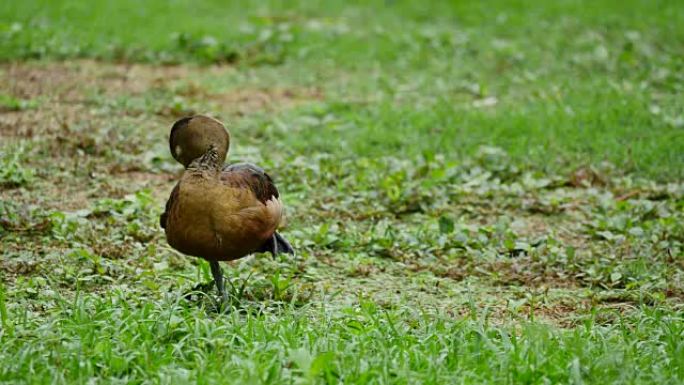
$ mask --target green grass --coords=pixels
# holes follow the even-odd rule
[[[31,373],[31,383],[70,382],[98,378],[104,382],[218,383],[281,383],[290,381],[336,383],[342,379],[348,383],[582,383],[587,379],[596,383],[669,383],[682,375],[681,318],[646,309],[637,319],[624,319],[625,323],[638,323],[641,327],[635,332],[625,325],[601,326],[590,320],[573,331],[561,331],[541,325],[522,323],[518,331],[491,325],[481,319],[464,319],[456,321],[445,315],[426,314],[410,309],[386,311],[361,298],[359,307],[341,309],[340,315],[285,306],[280,311],[252,314],[208,315],[200,310],[183,306],[171,300],[154,303],[139,302],[120,292],[115,292],[105,299],[83,298],[67,301],[57,298],[53,316],[60,319],[58,326],[38,322],[25,324],[32,331],[17,330],[18,336],[5,338],[5,344],[21,340],[25,345],[16,355],[19,359],[5,361],[2,373]]]
[[[684,110],[680,101],[684,85],[684,6],[675,1],[435,2],[254,2],[246,4],[216,2],[110,1],[91,3],[63,0],[11,2],[0,6],[0,260],[0,383],[259,383],[684,384]],[[284,234],[299,252],[296,258],[257,255],[223,267],[233,286],[231,308],[219,313],[214,290],[186,293],[211,277],[207,263],[173,252],[158,225],[158,216],[181,170],[168,153],[167,133],[175,119],[197,111],[224,119],[234,136],[229,162],[250,161],[263,165],[277,182],[288,210]]]
[[[391,140],[395,146],[407,145],[420,151],[440,143],[439,149],[457,155],[471,154],[481,143],[503,147],[518,159],[557,166],[569,163],[610,161],[626,171],[658,178],[681,178],[684,167],[683,109],[678,100],[682,92],[684,63],[680,54],[684,48],[684,7],[673,1],[584,2],[567,0],[549,3],[497,2],[492,3],[460,2],[419,5],[408,2],[374,2],[368,5],[327,2],[325,6],[256,2],[250,5],[218,2],[147,2],[143,8],[130,1],[104,1],[95,6],[77,1],[13,2],[0,9],[0,60],[83,57],[121,61],[233,63],[243,68],[266,65],[282,65],[276,71],[286,78],[307,77],[307,82],[328,86],[346,96],[323,111],[338,115],[357,129],[347,131],[355,148],[366,149],[369,139],[364,133],[370,130],[378,141],[385,140],[389,131],[402,133]],[[488,97],[498,103],[490,108],[473,109],[473,103]],[[370,99],[371,103],[346,105],[345,99]],[[373,146],[382,150],[395,151],[394,146]],[[439,139],[427,129],[440,129]]]

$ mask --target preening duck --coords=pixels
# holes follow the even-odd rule
[[[223,166],[230,146],[230,135],[222,123],[206,116],[195,116],[177,121],[172,128],[170,136],[170,147],[173,157],[187,168],[172,191],[160,220],[161,227],[165,230],[168,243],[177,250],[185,254],[205,259],[209,262],[216,286],[223,299],[227,298],[223,282],[223,277],[219,261],[235,260],[257,252],[269,252],[274,256],[280,253],[294,254],[292,247],[277,231],[283,216],[283,207],[278,190],[270,176],[256,165],[245,163]]]

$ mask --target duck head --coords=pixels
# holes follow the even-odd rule
[[[177,161],[187,168],[192,161],[201,157],[208,152],[210,147],[217,158],[216,162],[221,165],[224,163],[230,146],[230,134],[222,123],[215,119],[202,115],[189,116],[179,120],[174,123],[171,130],[169,140],[171,154]]]

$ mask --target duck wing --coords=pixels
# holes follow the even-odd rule
[[[261,168],[253,164],[247,163],[238,163],[224,166],[220,178],[223,183],[232,187],[245,188],[251,190],[259,201],[264,204],[273,198],[279,198],[279,193],[271,177]]]
[[[277,201],[279,206],[279,193],[272,178],[260,167],[250,163],[239,163],[228,165],[223,168],[221,175],[221,181],[225,184],[234,187],[249,189],[261,203],[268,205],[273,202]],[[288,241],[275,231],[273,236],[266,241],[256,252],[269,252],[274,256],[280,253],[294,254],[294,250]]]

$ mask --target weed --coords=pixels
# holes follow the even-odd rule
[[[350,2],[213,4],[209,2],[100,2],[89,7],[72,0],[12,3],[0,10],[0,119],[0,382],[17,383],[635,383],[684,383],[682,300],[684,296],[684,157],[681,123],[683,7],[678,2],[538,2],[527,8],[505,2]],[[232,300],[221,310],[206,262],[170,249],[157,220],[181,169],[168,153],[168,129],[177,117],[197,112],[208,113],[225,121],[233,137],[229,162],[248,161],[262,165],[276,181],[287,210],[283,233],[298,252],[297,258],[256,255],[222,264]]]

